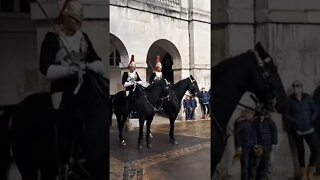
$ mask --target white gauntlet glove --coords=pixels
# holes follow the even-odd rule
[[[101,75],[105,73],[105,69],[104,64],[100,61],[95,61],[91,63],[89,63],[87,64],[87,68],[95,72],[96,73],[101,74]]]
[[[75,65],[68,66],[56,65],[50,65],[48,69],[46,74],[46,78],[51,81],[53,81],[59,79],[75,74],[79,73],[81,71],[80,67],[79,67]]]
[[[125,82],[124,85],[124,87],[128,87],[133,85],[135,84],[131,81],[127,82]]]
[[[142,85],[143,85],[143,82],[141,81],[137,81],[137,84]]]

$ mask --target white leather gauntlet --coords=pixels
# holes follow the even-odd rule
[[[66,77],[70,75],[69,67],[68,66],[54,65],[50,65],[48,69],[46,74],[46,78],[51,81],[59,79]]]

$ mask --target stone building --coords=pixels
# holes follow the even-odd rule
[[[148,81],[157,55],[161,57],[164,76],[170,81],[175,83],[193,74],[199,85],[203,86],[210,87],[210,1],[196,0],[110,0],[110,62],[108,65],[111,79],[110,94],[114,94],[123,88],[121,82],[122,73],[127,65],[132,54],[134,54],[137,65],[137,70],[144,81]]]
[[[211,35],[212,39],[212,63],[213,65],[226,58],[236,55],[253,48],[256,42],[260,41],[273,58],[277,66],[285,88],[290,92],[290,86],[293,80],[298,79],[304,83],[304,88],[307,93],[312,93],[318,84],[320,77],[320,38],[319,34],[320,30],[320,1],[314,0],[281,0],[212,0],[212,31]],[[274,147],[272,158],[272,179],[286,179],[291,178],[296,175],[299,171],[296,159],[293,159],[292,153],[295,153],[294,147],[290,146],[287,134],[283,126],[281,116],[276,115],[276,121],[278,128],[279,139],[278,145]],[[240,164],[234,165],[231,164],[234,151],[233,138],[230,138],[227,149],[219,168],[224,176],[229,177],[228,179],[239,179],[240,171]],[[228,124],[232,124],[237,112]]]

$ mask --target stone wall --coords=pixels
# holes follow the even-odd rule
[[[36,55],[36,24],[30,19],[30,15],[26,14],[6,14],[0,13],[0,52],[0,89],[0,104],[15,104],[22,100],[29,93],[39,90],[39,86],[41,83],[38,77],[38,65]]]

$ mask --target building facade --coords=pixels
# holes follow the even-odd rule
[[[130,59],[131,55],[135,55],[135,60],[137,64],[137,70],[144,81],[149,81],[153,66],[155,65],[156,55],[160,56],[163,68],[163,73],[166,78],[174,84],[190,75],[194,76],[200,86],[210,87],[210,1],[194,0],[110,0],[110,60],[108,67],[111,79],[110,94],[114,94],[123,89],[121,82],[121,77]]]

